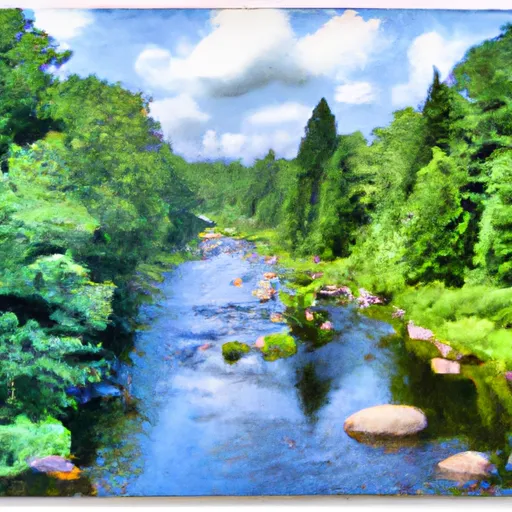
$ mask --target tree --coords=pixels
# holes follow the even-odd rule
[[[26,19],[20,9],[1,9],[0,14],[0,157],[2,161],[3,170],[7,170],[5,157],[10,143],[14,142],[21,145],[32,142],[42,137],[52,127],[52,120],[37,115],[37,106],[41,95],[54,80],[51,74],[45,72],[52,66],[57,68],[69,59],[71,51],[59,52],[51,38],[45,33],[34,28],[32,22]]]
[[[337,138],[335,118],[331,111],[325,98],[322,98],[314,109],[305,129],[305,134],[301,141],[297,157],[298,162],[304,170],[306,175],[310,177],[314,180],[318,180],[321,174],[323,164],[329,159],[336,147]]]
[[[501,285],[512,286],[512,151],[502,151],[487,164],[490,172],[490,177],[487,189],[487,198],[480,228],[479,240],[476,249],[476,263],[485,270],[486,274],[494,279]]]
[[[324,257],[340,256],[345,257],[349,255],[357,228],[366,222],[366,215],[365,208],[360,200],[365,194],[363,182],[365,178],[364,174],[358,173],[359,153],[362,148],[366,148],[366,142],[362,133],[358,132],[350,135],[341,136],[337,149],[325,167],[325,178],[321,185],[318,219],[312,236],[316,252],[322,253]]]
[[[462,286],[465,270],[472,257],[466,250],[465,237],[471,215],[463,209],[461,189],[467,181],[467,175],[463,168],[459,168],[456,161],[448,156],[438,148],[434,148],[432,161],[418,173],[417,183],[405,208],[406,215],[403,219],[406,251],[405,256],[409,269],[409,281],[413,283],[439,280],[448,285]]]
[[[444,83],[440,82],[440,77],[438,69],[434,67],[434,74],[433,81],[429,89],[426,101],[423,108],[423,116],[425,120],[426,128],[426,133],[425,142],[430,148],[437,147],[446,152],[449,152],[454,112],[452,105],[452,99],[454,91]]]
[[[297,208],[298,223],[294,223],[298,233],[290,233],[290,237],[296,242],[292,245],[296,245],[299,239],[305,240],[312,227],[317,214],[317,205],[319,197],[319,191],[324,171],[324,166],[335,150],[337,141],[335,118],[326,101],[323,97],[313,111],[305,129],[305,134],[301,141],[297,158],[298,163],[302,169],[297,180],[298,191],[291,192],[295,199],[287,203]]]

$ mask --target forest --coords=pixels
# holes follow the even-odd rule
[[[66,416],[80,405],[69,389],[103,381],[110,373],[116,357],[128,346],[138,306],[153,294],[152,282],[181,258],[180,251],[198,231],[195,214],[204,214],[247,235],[266,240],[284,262],[325,261],[326,275],[336,281],[370,290],[406,311],[408,317],[464,351],[495,362],[500,372],[512,369],[512,81],[512,25],[504,27],[502,35],[472,48],[443,83],[436,69],[424,104],[396,111],[389,126],[375,128],[370,141],[360,133],[343,134],[343,119],[336,120],[324,98],[320,100],[309,119],[295,159],[278,159],[272,150],[249,167],[236,160],[189,163],[175,153],[150,113],[150,99],[94,76],[59,79],[53,72],[73,56],[71,51],[59,51],[51,36],[35,28],[20,10],[0,10],[0,234],[0,437],[4,444],[0,457],[0,476],[14,475],[26,467],[26,455],[69,454],[69,432],[61,427]]]

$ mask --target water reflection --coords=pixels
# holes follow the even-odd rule
[[[316,413],[321,407],[327,403],[328,399],[328,395],[331,388],[332,379],[320,379],[317,374],[314,363],[310,362],[297,371],[299,380],[296,385],[298,392],[301,405],[305,415],[313,422],[317,421]]]

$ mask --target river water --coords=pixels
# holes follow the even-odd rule
[[[313,351],[301,343],[295,356],[267,363],[255,349],[233,366],[225,363],[220,349],[224,342],[237,340],[252,345],[259,336],[284,330],[285,325],[270,322],[270,313],[285,310],[279,299],[262,304],[252,293],[265,271],[276,270],[257,258],[255,262],[246,257],[252,250],[246,242],[224,239],[208,242],[203,260],[186,262],[167,275],[161,287],[162,298],[157,304],[145,307],[141,313],[149,327],[137,334],[131,374],[131,394],[137,401],[138,414],[115,422],[111,428],[119,434],[117,443],[101,447],[87,472],[99,495],[139,496],[359,494],[385,494],[450,493],[455,483],[440,479],[435,470],[437,462],[461,450],[485,448],[478,421],[476,393],[472,383],[453,376],[432,375],[429,367],[406,352],[402,344],[383,342],[394,329],[386,323],[367,318],[351,306],[318,305],[328,312],[338,334],[333,341]],[[418,439],[402,444],[365,445],[349,438],[342,429],[346,417],[363,408],[385,403],[401,403],[421,406],[429,418],[429,427]],[[244,280],[241,288],[231,285],[235,277]]]

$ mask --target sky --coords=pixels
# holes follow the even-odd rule
[[[279,157],[293,158],[313,108],[323,96],[336,116],[338,132],[342,134],[359,130],[370,139],[373,128],[389,124],[394,111],[409,106],[418,108],[424,100],[436,65],[445,81],[456,63],[462,59],[469,48],[499,34],[501,26],[512,21],[512,11],[479,11],[307,9],[205,10],[67,10],[36,9],[27,13],[38,27],[53,36],[62,49],[72,49],[73,57],[55,73],[62,77],[75,73],[84,76],[92,74],[112,82],[120,82],[131,91],[140,91],[152,99],[150,114],[160,121],[165,136],[171,143],[174,151],[190,161],[216,159],[240,159],[247,165],[273,149]]]

